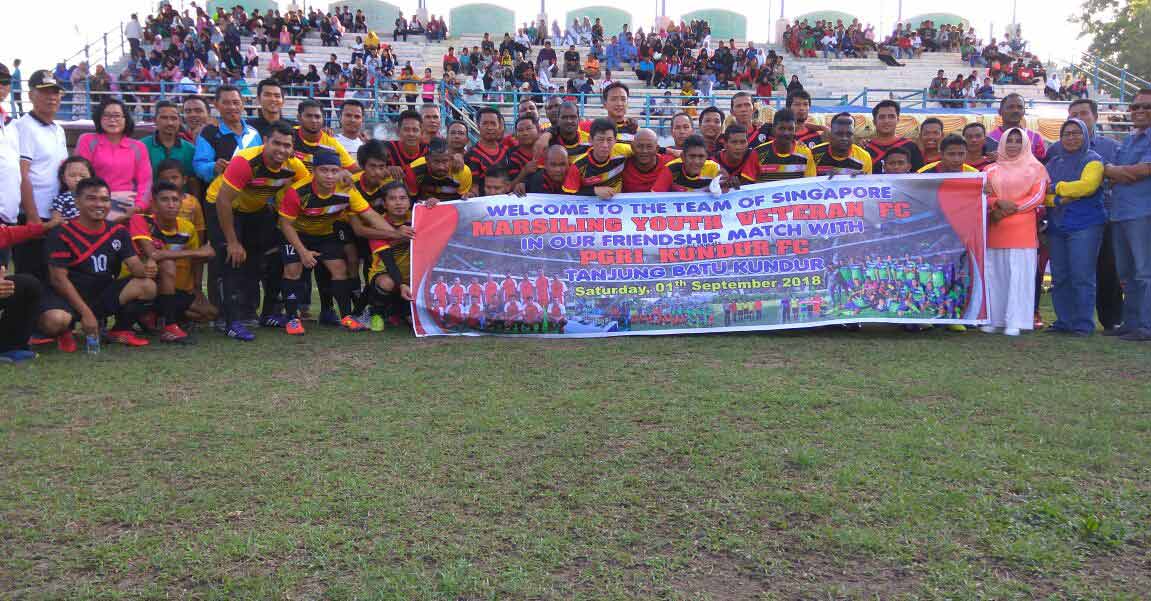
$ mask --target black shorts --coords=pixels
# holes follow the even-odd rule
[[[333,231],[337,238],[344,244],[354,244],[357,239],[351,226],[347,221],[336,221],[333,225]]]
[[[195,295],[189,291],[178,290],[173,294],[174,300],[174,308],[179,315],[183,316],[193,304],[195,300]]]
[[[79,285],[73,284],[79,294],[98,319],[110,316],[120,309],[119,295],[131,280],[126,278],[116,280],[100,285],[93,284],[85,285]],[[41,301],[41,311],[56,310],[68,311],[72,315],[74,320],[79,320],[80,313],[52,288],[48,287]]]
[[[299,237],[304,246],[311,251],[321,253],[317,259],[321,261],[332,260],[346,260],[344,249],[344,243],[335,233],[323,236],[315,236],[299,233]],[[281,255],[284,265],[299,263],[300,258],[294,247],[289,243],[284,242],[281,246]]]

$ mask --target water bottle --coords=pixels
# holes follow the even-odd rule
[[[96,335],[87,335],[85,341],[85,349],[87,354],[95,355],[100,353],[100,338],[98,334]]]

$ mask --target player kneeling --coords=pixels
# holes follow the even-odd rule
[[[566,324],[566,309],[562,302],[553,297],[550,301],[547,311],[547,330],[550,332],[562,333]]]
[[[140,315],[146,310],[146,304],[156,297],[156,264],[151,262],[146,265],[137,255],[127,229],[122,225],[105,222],[112,204],[108,185],[101,178],[86,178],[77,184],[74,194],[79,216],[48,233],[46,243],[50,287],[43,300],[40,328],[45,335],[61,338],[61,348],[69,352],[74,351],[76,346],[70,335],[73,324],[78,319],[87,338],[89,351],[99,350],[100,323],[108,316],[116,316],[116,326],[107,332],[107,340],[131,346],[146,346],[148,341],[137,336],[132,328]],[[118,279],[122,265],[126,266],[130,276]]]
[[[283,290],[288,319],[285,330],[290,335],[303,335],[304,331],[299,315],[299,308],[306,300],[306,276],[321,261],[332,277],[332,291],[341,315],[340,325],[350,331],[362,331],[367,327],[352,316],[352,298],[354,283],[350,280],[344,242],[335,230],[335,224],[345,212],[364,220],[372,227],[385,228],[385,224],[354,186],[341,183],[342,169],[338,155],[330,152],[320,152],[313,155],[314,174],[302,180],[283,192],[279,204],[280,227],[287,242],[282,246],[281,255],[284,263]]]
[[[384,219],[390,227],[378,232],[368,231],[359,224],[354,224],[357,235],[368,238],[372,254],[372,262],[368,277],[368,286],[365,295],[372,312],[371,326],[373,331],[381,331],[384,326],[385,317],[395,325],[410,315],[410,302],[413,298],[410,286],[410,240],[413,235],[411,227],[411,210],[412,202],[404,183],[396,181],[385,185],[383,192],[385,214]],[[390,239],[383,239],[385,233]]]
[[[180,216],[184,194],[180,186],[162,180],[153,188],[152,215],[140,214],[134,215],[129,222],[131,237],[142,257],[157,264],[157,293],[155,307],[164,323],[161,328],[161,340],[165,342],[183,342],[189,337],[180,325],[182,321],[206,322],[215,319],[218,312],[193,282],[199,282],[204,263],[216,255],[211,245],[201,243],[198,232],[192,222]]]

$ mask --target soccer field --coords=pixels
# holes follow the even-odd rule
[[[48,353],[33,365],[1,372],[0,599],[757,599],[1146,599],[1151,585],[1151,347],[1096,337],[1085,341],[1038,333],[1018,338],[932,331],[914,335],[878,325],[857,333],[833,329],[769,334],[644,337],[592,340],[414,339],[401,331],[356,335],[313,327],[302,340],[264,331],[252,345],[204,335],[197,347],[111,348],[96,358]]]

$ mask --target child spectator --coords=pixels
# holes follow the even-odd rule
[[[78,210],[75,203],[74,195],[76,187],[79,181],[92,177],[94,173],[90,162],[85,158],[78,156],[71,156],[61,163],[58,172],[58,177],[61,191],[53,200],[51,209],[53,218],[59,217],[64,220],[72,220],[78,216]]]

